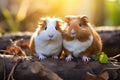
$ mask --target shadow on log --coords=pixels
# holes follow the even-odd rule
[[[107,53],[108,56],[110,57],[114,56],[118,54],[120,54],[120,41],[119,43],[120,39],[120,27],[109,27],[103,26],[105,27],[99,27],[95,28],[100,35],[103,43],[103,50],[106,54]],[[120,57],[119,60],[120,62]]]
[[[68,62],[64,60],[54,60],[51,58],[49,58],[45,60],[40,61],[36,58],[32,58],[34,59],[24,60],[22,61],[17,65],[13,74],[14,79],[17,80],[63,80],[61,79],[66,80],[85,80],[86,71],[87,72],[89,72],[93,74],[97,74],[96,75],[104,71],[107,71],[109,74],[109,80],[120,80],[120,66],[112,66],[114,65],[110,63],[106,64],[102,64],[96,61],[92,61],[88,63],[84,63],[79,59],[69,62]],[[3,55],[0,55],[0,80],[3,80],[4,76],[3,73],[4,75],[4,68],[6,71],[6,80],[12,68],[15,63],[13,62],[12,61],[12,56],[6,55],[5,54],[5,58]],[[3,67],[3,61],[5,65],[5,67]]]

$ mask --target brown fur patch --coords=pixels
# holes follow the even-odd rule
[[[42,18],[38,24],[38,27],[40,27],[40,30],[36,33],[39,35],[41,31],[46,30],[44,29],[48,26],[46,26],[46,22],[47,18]],[[31,52],[31,56],[33,56],[35,52],[35,45],[34,38],[34,34],[33,34],[30,40],[29,47]],[[57,25],[56,23],[56,29],[60,32],[62,33],[61,26],[62,22],[58,20],[60,19],[56,18],[55,17],[56,21]]]
[[[82,25],[80,21],[79,17],[72,17],[74,18],[69,18],[69,21],[67,21],[67,25],[65,30],[63,32],[63,38],[67,40],[68,41],[73,40],[75,38],[79,39],[79,41],[84,42],[88,40],[91,33],[91,31],[90,31],[88,26],[86,25]],[[71,30],[73,29],[75,31],[76,37],[73,38],[69,35],[71,35]]]
[[[38,31],[38,33],[39,35],[41,31],[45,30],[46,26],[46,20],[41,20],[38,25],[39,28],[40,26],[40,31]]]
[[[63,23],[59,21],[58,21],[56,21],[56,29],[60,32],[62,33],[61,25],[62,27]]]
[[[82,52],[84,55],[89,56],[92,54],[90,53],[101,52],[102,50],[102,43],[101,39],[99,35],[96,31],[92,30],[91,29],[92,32],[91,33],[93,36],[93,41],[92,45],[88,48],[87,49],[86,51]]]
[[[35,46],[34,37],[34,33],[31,37],[29,45],[30,51],[30,55],[33,56],[35,52]],[[39,24],[38,22],[38,27],[40,27],[40,30],[36,33],[39,35],[41,31],[45,29],[46,25],[46,20],[44,19],[45,20],[40,20]]]
[[[38,25],[40,28],[40,32],[39,30],[38,35],[42,30],[46,30],[44,29],[48,26],[46,26],[46,22],[47,18],[44,18],[42,21],[41,19]],[[62,33],[61,24],[62,26],[62,19],[61,22],[59,18],[55,18],[56,20],[56,29],[60,32]]]
[[[29,46],[30,50],[30,55],[33,56],[35,52],[35,45],[34,41],[34,37],[33,34],[30,40]]]
[[[74,16],[70,17],[67,17],[65,21],[66,21],[67,25],[64,31],[63,32],[63,39],[68,40],[66,41],[70,41],[74,39],[75,38],[82,42],[84,42],[88,40],[89,40],[90,35],[94,36],[93,37],[93,41],[92,45],[83,52],[82,53],[81,52],[79,56],[84,54],[84,55],[88,56],[92,55],[90,54],[96,52],[101,52],[102,48],[102,42],[100,37],[98,33],[93,29],[91,25],[89,25],[88,20],[89,19],[85,16],[80,17],[78,16],[74,17],[76,16],[72,17]],[[71,30],[73,29],[75,31],[76,37],[73,38],[69,35],[71,35]],[[65,50],[65,54],[71,53],[67,50]]]

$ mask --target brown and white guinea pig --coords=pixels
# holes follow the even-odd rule
[[[85,16],[67,16],[65,17],[65,21],[66,23],[65,28],[63,32],[63,45],[64,53],[67,57],[66,58],[67,61],[71,61],[73,58],[73,56],[76,57],[76,58],[81,56],[82,54],[82,59],[84,62],[89,61],[90,57],[91,54],[95,52],[100,52],[102,49],[102,44],[101,39],[97,32],[93,29],[91,25],[88,21],[88,18]]]
[[[38,54],[36,55],[38,56],[40,60],[47,58],[45,57],[50,57],[48,56],[55,58],[53,59],[58,59],[58,56],[62,50],[62,39],[61,24],[62,20],[58,18],[53,17],[53,18],[48,17],[46,18],[41,18],[40,22],[39,22],[37,30],[36,30],[31,38],[29,48],[30,46],[31,54],[32,55]]]

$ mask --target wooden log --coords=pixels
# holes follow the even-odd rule
[[[13,76],[13,78],[16,80],[27,80],[25,79],[32,80],[63,80],[63,79],[59,77],[59,76],[49,69],[42,65],[39,61],[23,60],[22,60],[18,62],[13,62],[12,57],[14,56],[8,55],[0,55],[0,66],[1,64],[0,69],[0,80],[3,80],[3,78],[6,80],[10,80],[10,79],[9,75],[14,75]],[[11,73],[12,68],[14,68],[14,73],[12,70],[12,74]],[[14,66],[15,64],[15,68]],[[4,74],[5,72],[5,76]]]
[[[103,46],[103,51],[110,57],[114,56],[118,54],[120,54],[120,41],[119,43],[120,39],[120,27],[112,27],[108,26],[110,27],[105,26],[101,27],[98,27],[94,29],[100,34],[102,40]],[[120,57],[118,58],[119,60],[120,62]]]
[[[33,59],[25,60],[21,61],[16,67],[13,74],[13,78],[16,80],[62,80],[61,78],[63,78],[63,80],[83,80],[85,79],[85,76],[86,72],[89,72],[93,74],[98,74],[105,70],[108,71],[110,79],[111,80],[119,80],[120,78],[119,79],[120,74],[119,75],[118,71],[120,72],[120,70],[117,70],[120,68],[120,66],[112,66],[114,65],[110,63],[106,64],[102,64],[97,61],[92,61],[88,63],[84,63],[80,60],[82,59],[77,59],[70,62],[68,62],[64,60],[54,60],[51,58],[47,58],[49,59],[43,60],[41,61],[36,58],[31,58]],[[7,80],[7,78],[11,70],[15,63],[13,62],[12,61],[12,56],[5,55],[5,57],[2,55],[0,55],[0,80],[3,80],[4,76],[4,70],[7,70],[5,71],[6,76],[6,80]],[[5,64],[5,66],[2,65]]]

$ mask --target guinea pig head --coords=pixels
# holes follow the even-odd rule
[[[61,26],[62,20],[58,18],[51,18],[47,17],[49,18],[42,18],[39,23],[38,25],[40,29],[39,28],[38,35],[40,35],[41,38],[45,40],[53,40],[58,39],[61,35]]]
[[[70,40],[71,38],[71,40],[75,38],[80,39],[78,40],[85,41],[89,39],[90,32],[91,34],[89,27],[87,23],[88,23],[88,18],[85,16],[66,16],[65,19],[66,24],[66,28],[64,29],[64,33],[63,37]]]

